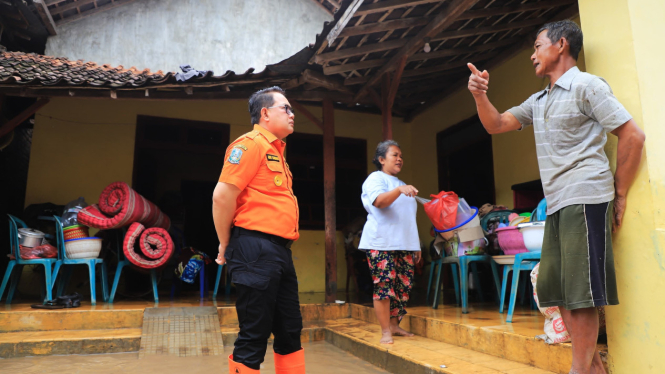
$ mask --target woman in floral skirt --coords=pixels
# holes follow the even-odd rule
[[[399,323],[406,313],[405,307],[409,298],[414,272],[414,264],[420,260],[421,252],[416,222],[417,203],[414,198],[418,192],[416,188],[396,178],[403,165],[401,150],[397,142],[388,140],[378,144],[373,161],[378,170],[370,174],[362,186],[362,202],[368,213],[367,221],[362,232],[359,249],[366,251],[374,286],[373,298],[375,311],[381,327],[382,333],[381,344],[393,344],[393,336],[413,336],[413,334],[399,327]]]

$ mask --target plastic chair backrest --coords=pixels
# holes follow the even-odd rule
[[[539,203],[531,218],[532,221],[542,221],[546,220],[547,214],[547,203],[545,198],[543,198]]]
[[[8,214],[9,222],[10,249],[11,254],[17,259],[20,259],[19,252],[18,228],[27,228],[28,226],[20,219],[12,215]]]
[[[55,225],[56,239],[56,243],[58,250],[58,259],[67,259],[64,243],[64,234],[62,225],[60,217],[54,215]]]

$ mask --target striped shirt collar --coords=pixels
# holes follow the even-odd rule
[[[574,66],[567,71],[556,81],[555,85],[556,85],[568,91],[571,89],[572,83],[574,79],[580,72],[579,68],[576,66]],[[548,87],[543,90],[540,95],[537,96],[537,100],[541,99],[544,96],[549,93],[550,89],[548,84]]]

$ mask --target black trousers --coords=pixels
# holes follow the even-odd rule
[[[272,332],[274,336],[274,352],[284,355],[301,350],[302,319],[298,294],[298,285],[291,250],[268,239],[247,235],[242,230],[234,229],[225,253],[228,269],[231,273],[232,281],[236,286],[237,294],[236,307],[240,329],[233,353],[234,361],[256,370],[260,370],[260,365],[264,360],[268,340]]]

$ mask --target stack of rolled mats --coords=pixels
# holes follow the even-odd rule
[[[155,205],[139,194],[123,182],[115,182],[105,188],[100,196],[99,203],[82,209],[78,214],[78,222],[87,226],[104,230],[120,228],[129,226],[123,242],[123,251],[127,259],[135,266],[146,269],[159,268],[167,263],[174,251],[174,244],[168,232],[170,225],[170,219]]]

